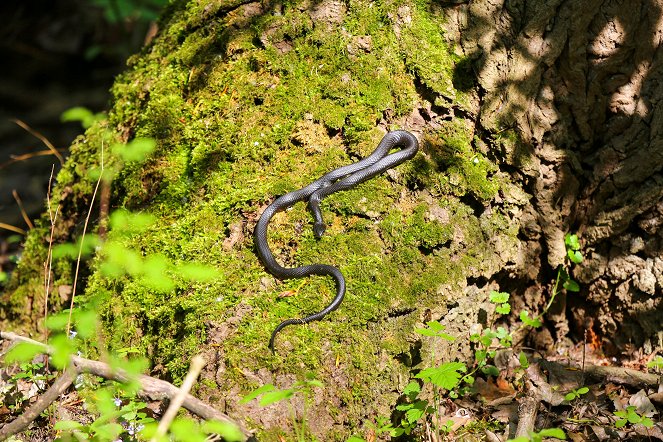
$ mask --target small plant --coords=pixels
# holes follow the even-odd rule
[[[258,404],[263,407],[286,399],[290,399],[297,394],[302,394],[304,397],[304,407],[300,425],[295,415],[294,408],[290,402],[289,405],[294,431],[298,441],[306,441],[310,440],[312,436],[308,427],[307,414],[307,410],[310,406],[311,400],[314,393],[314,389],[323,387],[323,383],[313,378],[310,373],[305,380],[295,382],[292,387],[283,389],[278,389],[272,384],[266,384],[243,397],[240,403],[247,403],[260,397]]]
[[[530,432],[528,436],[524,436],[518,437],[514,439],[510,439],[506,442],[542,442],[544,438],[554,438],[562,440],[566,440],[566,435],[563,430],[556,428],[549,429],[544,429],[538,432]]]
[[[663,358],[661,355],[657,355],[657,356],[647,363],[647,368],[652,369],[659,372],[663,369]]]
[[[614,412],[614,415],[620,419],[616,419],[615,426],[617,428],[622,428],[628,424],[633,425],[640,424],[647,428],[651,428],[654,424],[652,420],[648,417],[639,414],[635,406],[629,406],[624,410],[619,410]]]
[[[393,437],[404,435],[410,435],[421,421],[425,419],[430,419],[438,436],[448,433],[450,427],[448,422],[442,422],[442,417],[439,413],[439,404],[445,394],[458,397],[456,391],[460,386],[463,380],[470,382],[469,378],[465,379],[463,374],[467,369],[464,363],[457,362],[448,362],[435,367],[425,368],[415,375],[415,379],[408,384],[403,391],[404,401],[395,408],[402,413],[399,424],[395,427],[386,419],[378,419],[377,434],[389,433]],[[445,327],[437,321],[426,322],[427,327],[414,330],[420,335],[452,341],[454,337],[444,332]],[[427,400],[421,399],[422,387],[432,388],[433,396],[432,403]]]
[[[589,388],[587,387],[580,387],[582,388],[574,389],[572,390],[565,395],[564,400],[569,401],[569,402],[574,400],[589,392]]]
[[[565,263],[559,266],[557,272],[557,276],[551,293],[551,297],[541,313],[533,319],[526,310],[521,311],[519,316],[524,326],[539,328],[542,324],[541,320],[551,307],[559,291],[560,282],[563,288],[571,292],[578,292],[580,288],[579,284],[569,276],[569,268],[571,264],[580,264],[583,260],[583,256],[580,250],[578,235],[569,233],[565,235],[565,245],[567,253],[567,257],[569,264]]]

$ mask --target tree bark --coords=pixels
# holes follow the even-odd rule
[[[659,226],[663,193],[661,136],[658,132],[661,56],[661,1],[631,3],[599,0],[579,3],[560,1],[475,1],[454,9],[462,51],[472,60],[481,94],[480,119],[482,128],[493,133],[508,127],[517,127],[524,146],[495,153],[500,164],[517,167],[522,188],[531,195],[532,204],[522,229],[531,250],[539,250],[540,264],[519,273],[524,280],[546,287],[552,269],[562,263],[565,254],[564,235],[568,232],[579,232],[586,258],[574,275],[581,283],[580,296],[568,296],[568,308],[557,320],[558,337],[565,337],[570,327],[578,338],[586,328],[597,334],[605,351],[611,355],[625,350],[627,344],[656,346],[654,338],[663,326],[661,295],[663,280]]]

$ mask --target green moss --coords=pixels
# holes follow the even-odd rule
[[[100,261],[93,263],[83,299],[97,296],[110,347],[137,346],[174,380],[184,376],[190,357],[204,346],[210,334],[221,327],[225,333],[218,352],[227,370],[216,380],[220,389],[248,389],[255,385],[244,373],[262,369],[299,376],[310,370],[320,379],[332,378],[334,371],[343,370],[348,385],[337,392],[353,425],[360,426],[363,416],[396,400],[396,394],[383,386],[387,378],[407,377],[408,368],[399,364],[394,357],[410,352],[412,330],[421,318],[417,313],[400,317],[396,312],[446,304],[448,295],[440,286],[462,287],[467,277],[488,272],[498,266],[490,238],[517,235],[507,218],[496,209],[479,220],[462,199],[467,196],[485,204],[501,189],[496,166],[473,146],[472,124],[456,118],[422,139],[423,154],[399,168],[391,178],[380,176],[349,191],[330,196],[322,205],[328,229],[322,240],[313,238],[309,215],[303,203],[273,218],[268,237],[277,258],[288,265],[318,262],[339,266],[349,284],[344,304],[323,321],[284,329],[276,346],[289,350],[272,355],[266,347],[273,328],[284,319],[301,317],[325,307],[335,294],[332,280],[317,277],[279,282],[267,274],[255,255],[251,230],[264,205],[278,195],[300,188],[327,172],[371,153],[382,136],[375,123],[403,121],[422,100],[417,90],[422,84],[436,96],[455,99],[451,78],[454,57],[440,35],[443,22],[424,3],[350,1],[342,23],[324,25],[311,21],[310,6],[294,2],[282,5],[282,13],[252,15],[228,1],[174,2],[153,46],[131,61],[131,67],[113,86],[114,103],[107,122],[93,127],[74,147],[56,189],[71,224],[59,226],[58,241],[70,241],[69,232],[85,215],[95,182],[89,171],[99,167],[101,144],[141,136],[157,139],[157,151],[143,163],[123,167],[112,183],[112,205],[153,214],[159,218],[149,229],[130,236],[111,231],[107,237],[141,256],[156,256],[175,267],[195,261],[210,264],[223,274],[216,280],[195,284],[171,274],[173,288],[165,293],[137,277],[103,275]],[[13,292],[16,300],[38,290],[39,270],[45,256],[43,227],[30,235],[19,288]],[[70,263],[56,269],[61,284],[71,280]],[[357,49],[357,36],[371,42],[367,49]]]

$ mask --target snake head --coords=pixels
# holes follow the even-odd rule
[[[314,234],[317,238],[321,238],[323,235],[326,229],[326,225],[324,223],[320,222],[315,222],[313,228]]]

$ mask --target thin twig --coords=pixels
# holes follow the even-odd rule
[[[52,250],[55,226],[60,206],[56,207],[55,214],[52,210],[50,197],[51,193],[55,165],[52,165],[52,168],[48,184],[47,194],[46,194],[49,217],[51,227],[48,245],[47,258],[44,264],[45,276],[45,289],[44,312],[44,323],[46,322],[48,315],[48,304],[50,295],[52,267]],[[46,338],[48,338],[48,328],[46,328]]]
[[[37,131],[33,129],[28,125],[24,122],[18,119],[12,119],[13,122],[37,138],[50,150],[52,154],[56,156],[62,165],[64,164],[64,159],[62,156],[49,140],[43,135]]]
[[[22,203],[22,201],[16,189],[12,189],[12,194],[19,207],[22,216],[29,229],[33,229],[35,227],[34,226],[29,217]]]
[[[35,157],[42,156],[49,156],[54,154],[51,150],[40,150],[42,151],[37,151],[19,155],[10,155],[10,160],[0,164],[0,169],[7,167],[12,164],[30,159]],[[66,152],[65,148],[57,151],[60,152]]]
[[[92,212],[92,210],[97,193],[104,174],[104,146],[102,141],[101,148],[101,171],[94,190],[86,218],[84,224],[82,235],[77,258],[74,278],[67,325],[66,330],[67,335],[69,335],[71,327],[71,322],[76,292],[77,283],[85,237],[88,225]]]
[[[4,440],[13,435],[25,430],[39,415],[61,395],[66,391],[73,382],[78,374],[75,369],[71,368],[65,371],[44,394],[39,397],[29,408],[18,417],[9,423],[0,428],[0,440]]]
[[[9,230],[19,234],[24,235],[26,234],[26,231],[18,227],[4,223],[0,222],[0,228],[7,230]]]
[[[189,371],[176,395],[171,401],[168,408],[164,414],[151,441],[151,442],[155,442],[165,435],[172,422],[176,416],[184,401],[186,396],[189,392],[195,382],[206,362],[202,356],[198,355],[192,359]]]

